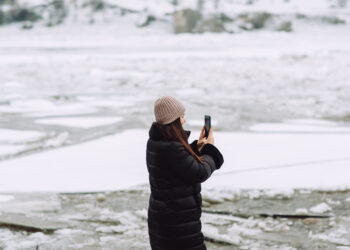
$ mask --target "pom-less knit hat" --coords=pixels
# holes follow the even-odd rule
[[[185,107],[184,106],[180,101],[175,98],[171,96],[164,96],[160,98],[159,98],[155,101],[154,108],[154,112],[156,120],[157,123],[162,124],[168,124],[174,121],[182,115],[183,115],[185,111]]]

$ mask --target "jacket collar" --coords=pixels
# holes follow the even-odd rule
[[[155,124],[155,122],[153,122],[149,131],[149,138],[153,140],[162,140],[164,139],[162,135],[158,129],[157,128]],[[190,130],[185,130],[186,133],[189,139],[189,135],[190,137],[191,132]]]

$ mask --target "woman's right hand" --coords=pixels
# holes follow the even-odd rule
[[[212,132],[213,127],[210,128],[209,133],[207,138],[205,137],[204,136],[204,128],[205,130],[204,125],[201,132],[201,135],[198,141],[199,152],[200,150],[201,152],[201,150],[205,144],[209,143],[210,144],[214,145],[214,143],[213,130]]]
[[[210,144],[214,145],[213,129],[213,128],[212,125],[209,131],[208,137],[206,139],[204,143],[207,144],[205,143],[210,143]]]

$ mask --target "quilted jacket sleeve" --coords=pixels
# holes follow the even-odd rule
[[[184,183],[194,183],[203,182],[207,180],[216,169],[220,168],[223,163],[223,157],[219,151],[214,145],[210,145],[206,144],[202,149],[200,153],[203,159],[203,163],[200,162],[189,153],[181,143],[175,144],[171,151],[169,152],[171,165],[174,172]]]
[[[204,145],[200,153],[198,150],[198,145],[197,147],[198,140],[194,140],[190,145],[192,149],[196,154],[200,156],[204,154],[208,154],[212,156],[213,157],[216,164],[218,170],[220,168],[224,161],[223,157],[221,153],[214,145],[210,144],[208,144]]]
[[[198,140],[194,140],[190,145],[192,149],[197,155],[201,155],[199,151],[198,150],[198,145],[197,147]]]

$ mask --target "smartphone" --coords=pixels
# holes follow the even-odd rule
[[[204,120],[205,124],[205,137],[207,138],[209,134],[209,131],[211,127],[211,117],[209,115],[205,115],[204,118],[205,122]]]

